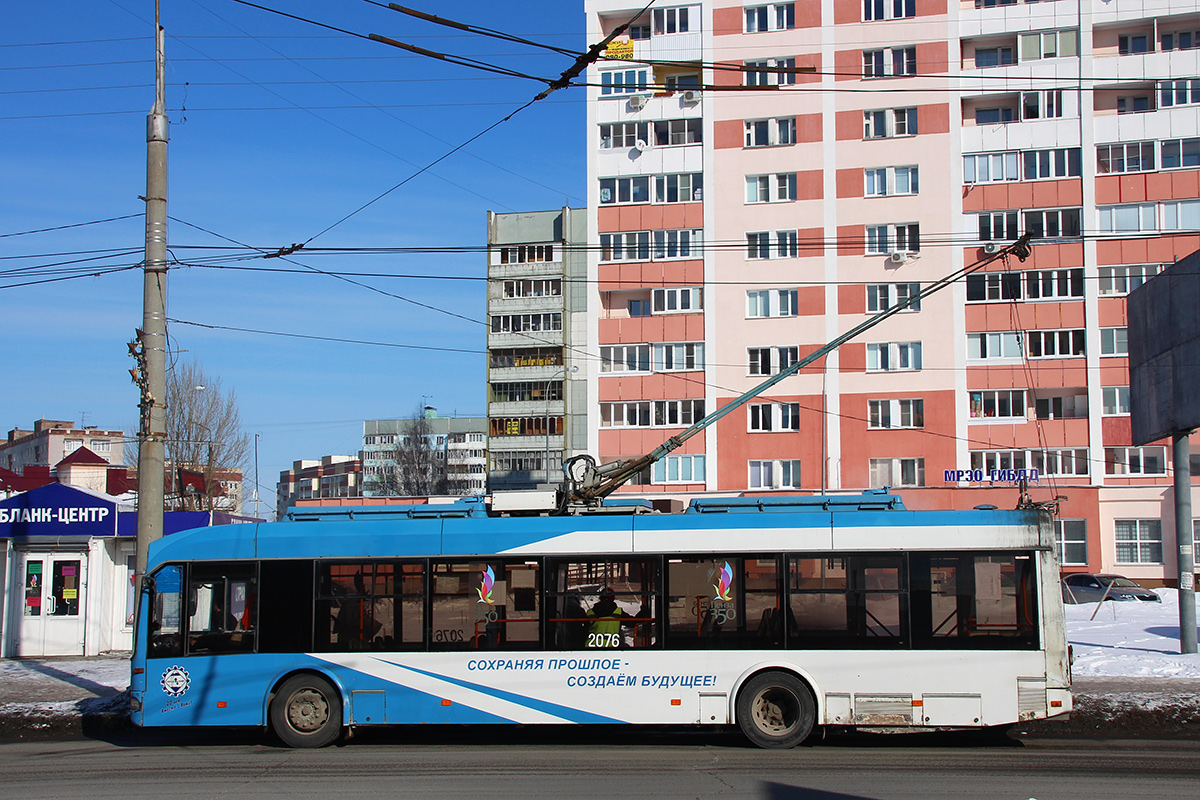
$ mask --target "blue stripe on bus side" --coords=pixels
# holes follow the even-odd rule
[[[548,702],[439,674],[402,664],[395,665],[428,677],[440,680],[485,694],[574,722],[583,724],[620,723],[624,721],[618,719],[604,716]]]

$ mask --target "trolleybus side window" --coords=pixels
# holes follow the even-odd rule
[[[900,555],[856,555],[835,557],[793,557],[789,559],[789,647],[802,649],[899,647],[907,645],[907,578],[904,557]]]
[[[167,565],[154,574],[153,592],[150,599],[150,619],[148,630],[149,639],[147,653],[150,658],[175,658],[183,655],[182,638],[182,607],[183,567],[179,565]]]
[[[354,561],[350,562],[321,562],[318,568],[318,582],[316,648],[320,651],[390,651],[420,647],[423,633],[423,566],[420,562],[403,564],[389,561]]]
[[[1038,638],[1035,574],[1032,556],[1008,554],[913,554],[912,559],[914,589],[913,602],[913,618],[918,647],[979,649],[984,648],[1037,648]]]
[[[188,622],[187,638],[189,654],[210,654],[240,652],[252,652],[255,648],[257,603],[256,588],[256,564],[251,562],[224,564],[191,564],[188,578]]]
[[[495,558],[465,562],[435,563],[432,569],[432,635],[430,646],[432,650],[525,650],[541,648],[539,565],[537,561]]]
[[[777,563],[774,558],[755,559],[732,556],[685,559],[669,558],[667,566],[668,618],[668,647],[672,649],[759,647],[778,647],[782,642],[782,617],[777,613],[779,592]]]
[[[659,644],[658,593],[660,584],[658,558],[627,559],[548,560],[547,601],[549,605],[547,647],[562,650],[652,648]]]

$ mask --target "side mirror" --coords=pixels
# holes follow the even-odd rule
[[[156,590],[155,578],[151,575],[143,575],[141,583],[141,589],[145,592],[152,592]]]

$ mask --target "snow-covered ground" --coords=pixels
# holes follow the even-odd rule
[[[1180,655],[1178,591],[1174,589],[1156,589],[1162,603],[1130,602],[1103,602],[1098,610],[1096,602],[1065,606],[1068,635],[1074,654],[1073,675],[1077,677],[1127,677],[1200,678],[1200,654]]]

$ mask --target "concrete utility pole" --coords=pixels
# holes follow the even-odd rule
[[[142,333],[145,367],[139,435],[137,547],[135,585],[139,585],[146,568],[148,546],[163,535],[164,505],[165,378],[166,328],[165,310],[167,267],[167,159],[168,121],[165,111],[165,33],[159,22],[159,0],[155,4],[156,58],[156,100],[147,120],[147,176],[144,275],[144,303]]]
[[[1194,556],[1192,538],[1192,511],[1189,431],[1173,433],[1173,452],[1174,506],[1177,543],[1178,547],[1179,615],[1181,638],[1180,654],[1193,654],[1197,652],[1197,636],[1194,577]]]

